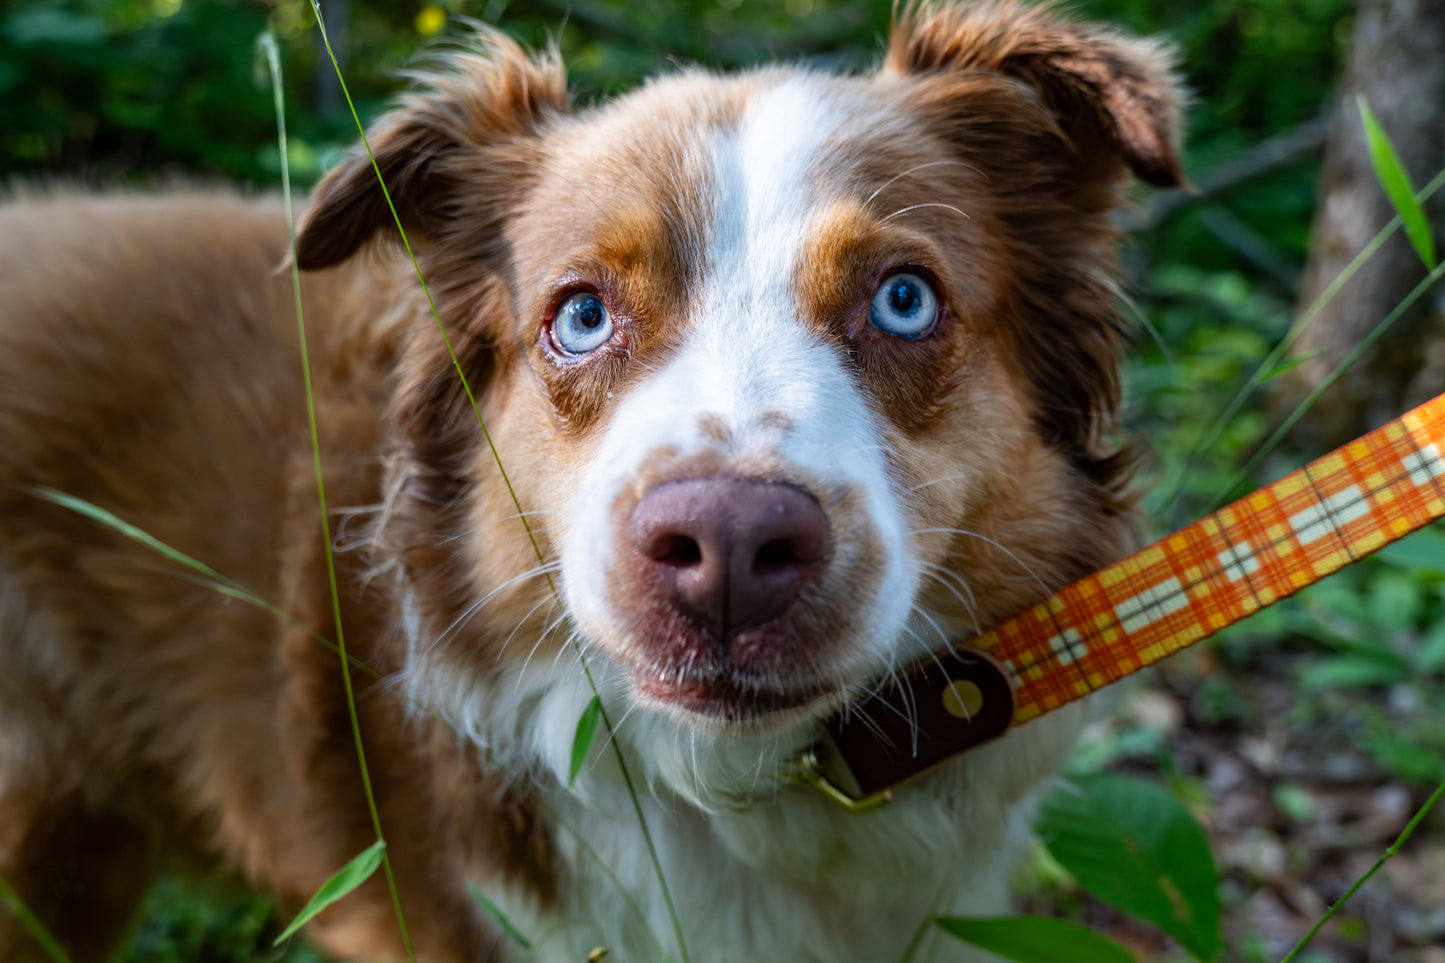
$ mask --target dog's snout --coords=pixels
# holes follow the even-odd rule
[[[724,476],[663,483],[645,494],[632,513],[630,533],[633,547],[664,597],[705,626],[720,640],[780,616],[804,586],[822,567],[831,539],[827,515],[812,495],[792,484]]]

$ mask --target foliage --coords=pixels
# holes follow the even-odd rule
[[[1166,931],[1199,960],[1213,960],[1222,949],[1216,872],[1204,832],[1181,802],[1163,791],[1123,776],[1102,774],[1080,777],[1055,792],[1045,803],[1038,822],[1039,835],[1055,859],[1091,892],[1107,902]]]
[[[355,136],[320,51],[308,0],[17,0],[0,11],[0,180],[54,177],[107,184],[185,177],[273,186],[281,169],[270,98],[255,64],[252,39],[269,26],[283,38],[292,174],[304,182],[316,177]],[[1212,421],[1288,327],[1295,306],[1292,279],[1306,254],[1317,161],[1307,156],[1153,218],[1147,205],[1126,257],[1129,298],[1145,330],[1129,369],[1131,423],[1150,442],[1156,487],[1143,506],[1157,534],[1189,522],[1212,499],[1265,433],[1264,418],[1247,406],[1210,440]],[[824,67],[856,68],[876,58],[889,16],[889,0],[440,0],[330,0],[323,5],[336,36],[345,36],[342,69],[365,117],[375,115],[398,85],[396,76],[435,35],[459,35],[462,16],[497,24],[533,45],[557,43],[583,102],[633,86],[667,60],[731,68],[778,58],[801,58]],[[1403,779],[1437,781],[1445,763],[1445,538],[1437,528],[1393,548],[1231,631],[1219,649],[1226,663],[1248,664],[1264,638],[1311,650],[1310,664],[1299,677],[1299,721],[1345,715],[1357,748]],[[1194,92],[1186,167],[1197,176],[1324,112],[1349,33],[1352,0],[1205,0],[1188,5],[1151,0],[1083,0],[1078,13],[1172,39]],[[265,949],[278,927],[265,902],[215,908],[171,883],[163,887],[123,963],[133,960],[235,961],[279,958]],[[575,775],[597,735],[591,710],[579,720],[572,767]],[[1119,805],[1145,805],[1146,793],[1124,790]],[[1058,857],[1087,886],[1089,871]],[[1207,958],[1213,945],[1201,936],[1195,952]],[[1197,855],[1184,858],[1184,870],[1202,868]],[[284,959],[310,959],[294,945]],[[1061,818],[1056,799],[1044,820]]]
[[[112,963],[301,963],[323,963],[323,957],[298,940],[279,950],[269,949],[280,925],[268,900],[242,900],[220,894],[196,893],[175,879],[160,883],[149,896],[141,915],[141,923],[128,948],[115,957]]]

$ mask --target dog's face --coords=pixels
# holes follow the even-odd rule
[[[811,724],[890,670],[1005,615],[1118,554],[1127,539],[1118,496],[1120,466],[1106,439],[1117,402],[1109,218],[1128,168],[1153,183],[1175,183],[1175,94],[1165,58],[1153,47],[1065,24],[1049,12],[1001,6],[921,9],[897,24],[885,66],[862,78],[774,68],[727,79],[687,70],[595,110],[571,112],[559,69],[496,38],[383,120],[372,141],[464,369],[566,609],[561,615],[436,330],[417,331],[395,413],[407,444],[397,481],[396,540],[415,586],[416,661],[474,691],[506,664],[576,673],[568,639],[616,672],[637,704],[707,733],[775,732]],[[300,238],[301,265],[318,268],[347,257],[390,219],[368,163],[343,165],[321,186]]]

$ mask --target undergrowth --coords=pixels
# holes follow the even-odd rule
[[[1154,329],[1130,371],[1134,409],[1154,444],[1160,479],[1145,507],[1169,529],[1260,480],[1256,471],[1283,436],[1247,405],[1256,390],[1285,370],[1293,304],[1286,293],[1234,267],[1179,257],[1147,268],[1143,309]],[[1264,638],[1287,637],[1317,647],[1317,655],[1298,682],[1304,710],[1333,708],[1343,698],[1360,717],[1356,747],[1403,780],[1434,784],[1445,774],[1445,534],[1438,525],[1228,631],[1217,649],[1227,662]],[[1226,952],[1219,935],[1217,880],[1207,846],[1187,806],[1176,796],[1118,776],[1084,773],[1048,801],[1041,816],[1040,833],[1065,877],[1122,909],[1161,926],[1195,959],[1214,960]],[[168,961],[312,963],[320,958],[300,941],[283,938],[284,925],[266,901],[215,902],[169,880],[153,893],[136,937],[114,963]],[[1053,934],[1051,922],[1028,921],[1030,945],[1004,921],[946,920],[939,925],[952,935],[1011,953],[1019,960],[1054,960],[1066,945],[1070,962],[1123,959],[1105,940],[1070,928]],[[1422,292],[1441,277],[1413,193],[1392,168],[1387,140],[1377,128],[1371,131],[1382,181],[1430,272]],[[1404,729],[1365,696],[1385,685],[1414,692],[1418,711]],[[385,864],[382,827],[376,823],[377,845],[341,871],[335,893],[345,891]],[[273,160],[289,190],[286,162],[298,153],[311,173],[321,168],[311,144],[289,145],[283,132]],[[612,724],[596,700],[579,718],[577,742],[584,750]],[[1402,831],[1398,846],[1416,829],[1445,788],[1443,783]],[[317,465],[322,537],[331,545]],[[674,938],[686,962],[685,932],[673,914]],[[1420,192],[1426,196],[1445,183],[1444,173]],[[276,95],[277,120],[285,117],[279,84]],[[305,31],[288,21],[283,29],[296,37]],[[1298,946],[1280,962],[1300,959]],[[347,139],[333,128],[322,138]],[[211,573],[224,592],[224,575]]]

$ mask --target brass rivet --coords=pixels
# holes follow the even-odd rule
[[[976,684],[967,680],[958,680],[951,683],[943,692],[943,705],[947,712],[954,717],[965,720],[972,720],[981,710],[984,700],[983,694]]]

